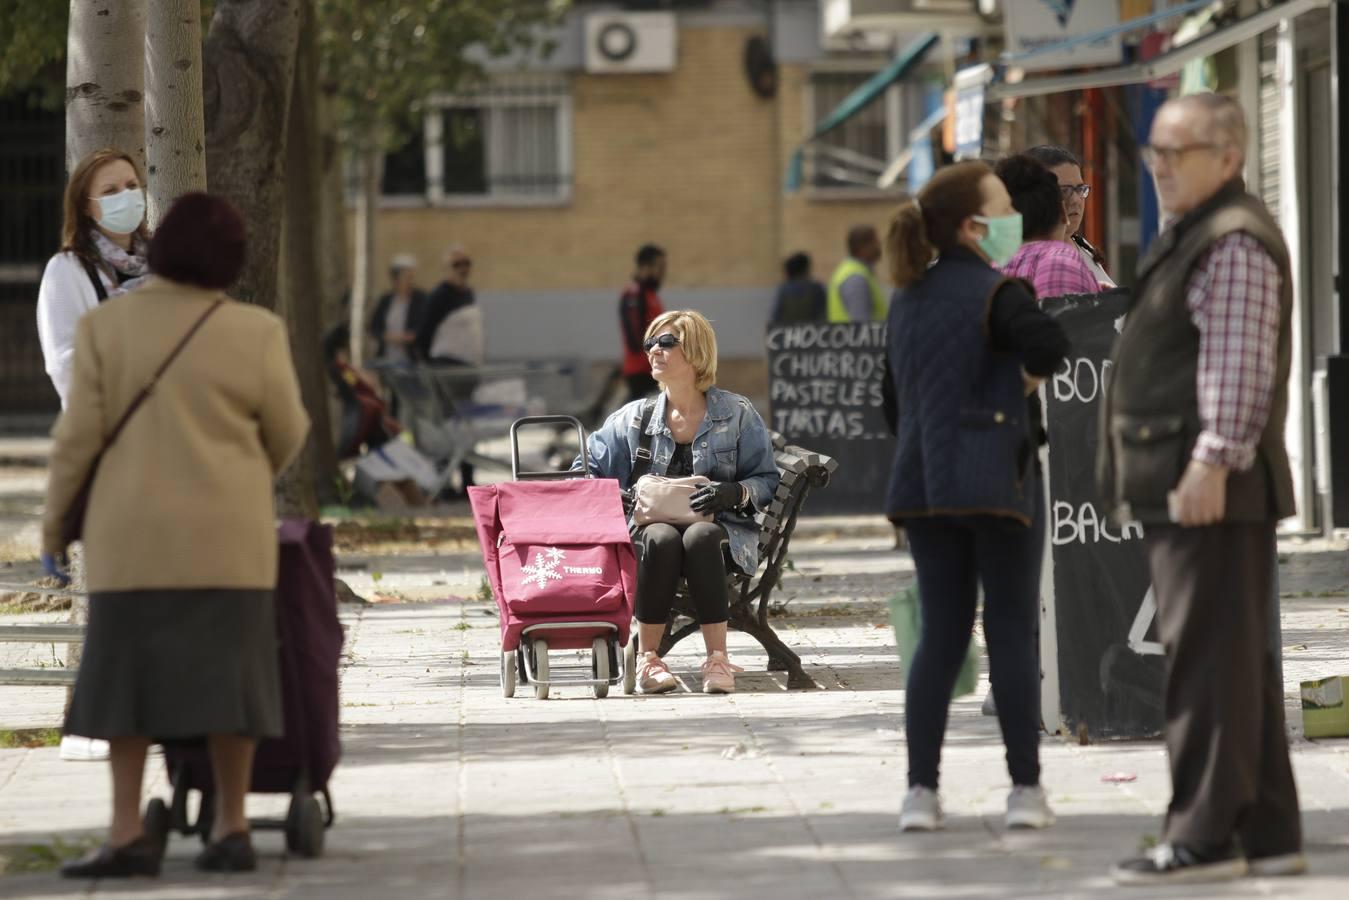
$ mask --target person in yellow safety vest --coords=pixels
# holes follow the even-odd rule
[[[869,225],[856,225],[849,230],[847,238],[848,257],[835,270],[829,282],[827,296],[827,318],[830,323],[885,320],[888,309],[888,298],[874,270],[882,256],[881,242],[875,228]]]

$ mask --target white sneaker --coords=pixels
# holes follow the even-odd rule
[[[913,786],[909,790],[903,802],[899,823],[901,831],[908,832],[922,831],[926,833],[944,828],[944,818],[937,792],[924,786]]]
[[[1055,818],[1049,806],[1044,789],[1039,786],[1027,786],[1017,785],[1012,788],[1007,800],[1006,825],[1009,829],[1039,829],[1046,828],[1054,824]]]
[[[109,746],[108,741],[72,735],[64,735],[61,740],[59,755],[62,760],[73,761],[106,761],[109,757]]]

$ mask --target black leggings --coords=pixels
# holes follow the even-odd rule
[[[638,581],[635,615],[640,624],[664,624],[669,618],[680,576],[686,578],[699,623],[704,626],[728,621],[727,571],[723,548],[728,536],[723,527],[713,522],[699,522],[682,528],[662,523],[654,523],[643,527],[636,536],[638,556]]]
[[[906,733],[909,756],[909,784],[937,789],[940,757],[952,691],[971,639],[977,603],[978,583],[982,581],[985,596],[983,614],[993,692],[1012,784],[1032,786],[1039,783],[1039,677],[1036,641],[1044,532],[1043,511],[1038,480],[1027,480],[1037,499],[1035,514],[1029,529],[985,517],[935,517],[905,522],[917,572],[922,614],[922,631],[906,687]]]

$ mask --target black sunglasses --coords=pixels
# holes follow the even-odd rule
[[[643,345],[644,351],[649,354],[654,349],[658,347],[663,350],[668,351],[680,344],[680,339],[672,334],[667,333],[647,339]]]

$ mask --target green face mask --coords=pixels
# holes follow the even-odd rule
[[[988,233],[978,240],[978,246],[989,258],[995,266],[1001,266],[1007,263],[1022,245],[1023,235],[1023,218],[1019,212],[1010,215],[997,217],[973,216],[974,221],[987,225]]]

